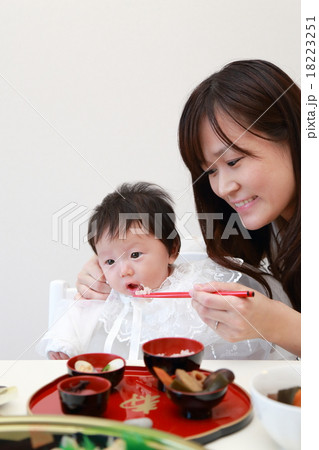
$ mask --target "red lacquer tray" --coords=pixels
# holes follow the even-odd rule
[[[111,393],[104,417],[109,419],[122,421],[135,418],[148,417],[153,421],[153,428],[178,435],[184,438],[204,444],[231,433],[238,431],[247,425],[252,420],[252,406],[249,396],[244,390],[234,383],[228,386],[228,390],[222,402],[213,409],[213,417],[205,420],[190,420],[183,417],[177,405],[173,404],[164,393],[157,389],[157,381],[148,371],[145,367],[127,366],[123,380]],[[70,375],[65,375],[53,381],[36,392],[29,401],[28,408],[30,414],[63,414],[60,404],[57,383]]]

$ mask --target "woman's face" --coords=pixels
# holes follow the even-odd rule
[[[224,144],[213,131],[208,119],[204,119],[201,128],[200,139],[205,161],[201,167],[209,173],[209,179],[211,187],[215,194],[223,199],[238,213],[245,228],[249,230],[256,230],[281,217],[289,221],[294,213],[295,205],[295,181],[292,162],[289,148],[286,143],[269,141],[253,135],[245,130],[228,117],[222,114],[217,114],[217,120],[222,130],[235,145],[248,152],[249,155],[240,152]]]

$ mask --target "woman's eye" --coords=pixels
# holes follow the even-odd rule
[[[227,165],[231,167],[235,166],[237,162],[238,162],[244,157],[239,157],[241,158],[238,158],[234,160],[227,162]]]
[[[131,258],[135,259],[139,257],[139,255],[140,257],[142,253],[140,252],[134,252],[131,254]]]
[[[210,175],[215,174],[217,169],[208,169],[210,170],[206,170],[204,173],[209,176]]]
[[[112,265],[116,262],[112,259],[109,259],[105,261],[105,264],[108,265]]]

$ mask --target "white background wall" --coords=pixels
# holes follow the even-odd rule
[[[225,64],[235,59],[258,58],[269,60],[280,66],[297,82],[300,78],[300,0],[13,0],[0,0],[0,144],[1,154],[0,177],[1,182],[0,359],[37,358],[33,344],[47,328],[48,290],[50,279],[65,279],[74,284],[78,272],[91,253],[88,245],[82,242],[86,231],[86,223],[74,225],[68,213],[66,223],[70,228],[63,233],[61,220],[52,228],[54,214],[72,202],[81,222],[85,220],[78,207],[88,212],[119,184],[125,181],[145,180],[160,184],[172,194],[177,203],[176,210],[179,217],[193,211],[192,190],[188,190],[190,178],[180,158],[177,143],[177,129],[180,113],[189,94],[198,83]],[[191,234],[198,235],[197,222],[190,220],[186,226]]]

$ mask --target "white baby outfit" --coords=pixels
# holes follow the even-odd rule
[[[67,311],[58,319],[44,336],[38,345],[37,350],[43,356],[47,356],[49,351],[66,353],[70,357],[87,352],[100,352],[113,353],[131,360],[142,358],[141,344],[149,340],[161,337],[186,337],[195,339],[202,342],[205,348],[204,359],[281,359],[274,346],[262,339],[255,339],[233,343],[227,342],[201,320],[191,303],[191,299],[139,299],[124,295],[112,290],[106,301],[94,300],[61,300],[63,308],[67,307]],[[241,278],[241,284],[248,284],[242,280],[246,277],[238,272],[229,270],[207,258],[191,264],[183,263],[173,267],[172,273],[156,291],[189,291],[195,283],[203,283],[212,281],[235,282]]]

